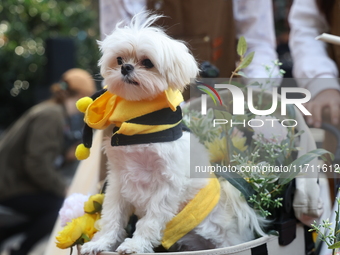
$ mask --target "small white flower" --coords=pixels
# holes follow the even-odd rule
[[[84,209],[84,203],[88,200],[90,195],[86,195],[78,193],[73,193],[73,194],[66,198],[61,209],[60,209],[59,213],[61,225],[62,227],[66,226],[67,223],[72,221],[72,220],[85,214]]]

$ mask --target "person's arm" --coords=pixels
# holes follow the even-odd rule
[[[318,8],[315,0],[294,0],[289,16],[290,34],[289,45],[294,64],[293,69],[293,74],[296,79],[305,78],[309,78],[309,83],[307,80],[299,82],[299,86],[308,88],[312,95],[312,97],[316,96],[320,91],[329,88],[338,89],[339,85],[336,83],[329,83],[321,87],[316,84],[311,83],[312,79],[310,78],[338,78],[338,71],[335,62],[328,56],[326,43],[315,38],[329,29],[325,18]]]
[[[273,66],[273,61],[277,60],[278,58],[276,50],[276,43],[274,25],[272,6],[272,0],[259,0],[255,1],[251,0],[233,0],[233,10],[235,22],[237,38],[244,36],[247,42],[248,48],[247,53],[255,51],[254,59],[251,64],[244,71],[249,78],[268,78],[268,74],[265,69],[264,65],[272,66],[275,70],[273,70],[273,78],[280,77],[279,72],[279,68]]]
[[[327,48],[327,44],[314,38],[328,30],[328,25],[324,16],[319,10],[315,0],[294,0],[289,16],[290,29],[291,27],[289,45],[294,64],[293,69],[293,74],[296,79],[298,86],[306,88],[311,92],[312,100],[305,105],[312,115],[307,117],[308,124],[319,127],[322,120],[322,109],[329,107],[331,116],[333,124],[338,124],[340,101],[339,84],[337,80],[339,73],[336,64],[328,55]]]
[[[25,146],[24,165],[28,178],[37,186],[42,190],[61,196],[64,196],[66,190],[63,178],[55,169],[54,164],[56,157],[61,153],[63,142],[62,119],[53,112],[44,111],[33,119],[29,127],[27,139]]]

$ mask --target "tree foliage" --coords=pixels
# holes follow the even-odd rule
[[[90,0],[0,0],[0,68],[1,72],[0,79],[0,127],[4,128],[12,122],[29,107],[36,103],[36,95],[42,87],[48,86],[51,84],[45,84],[45,76],[47,59],[45,54],[46,44],[46,40],[50,38],[67,37],[74,40],[76,50],[75,54],[76,60],[76,67],[85,69],[94,75],[98,73],[97,63],[99,54],[96,41],[99,37],[98,18],[98,14],[94,5]]]

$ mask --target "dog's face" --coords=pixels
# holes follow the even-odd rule
[[[167,36],[160,28],[149,26],[159,18],[159,16],[153,15],[146,17],[142,14],[135,16],[130,25],[122,28],[118,25],[111,35],[108,35],[105,40],[99,43],[102,54],[99,64],[101,70],[101,74],[105,80],[105,84],[110,92],[130,101],[136,101],[153,98],[163,91],[169,88],[183,90],[190,81],[190,78],[195,78],[199,71],[195,60],[184,43],[173,39]]]

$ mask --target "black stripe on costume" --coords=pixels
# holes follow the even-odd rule
[[[107,89],[102,89],[94,93],[91,97],[93,100],[97,99],[99,97],[107,91]]]
[[[91,148],[92,146],[93,131],[91,127],[86,124],[88,123],[85,123],[83,128],[83,132],[82,137],[83,143],[86,148]],[[95,100],[107,91],[107,89],[102,89],[98,91],[91,96],[92,100]]]
[[[165,125],[178,123],[182,118],[182,111],[179,105],[177,107],[175,112],[173,111],[169,108],[164,108],[160,110],[143,115],[139,117],[128,120],[126,123],[130,123],[146,125]]]
[[[90,127],[85,123],[84,127],[83,128],[83,133],[82,137],[83,143],[86,148],[91,148],[92,146],[92,142],[93,132],[91,127]]]
[[[180,138],[183,134],[182,127],[181,123],[172,128],[157,132],[153,133],[145,134],[139,134],[130,136],[121,134],[115,134],[112,136],[111,141],[111,145],[114,146],[126,145],[141,144],[153,143],[174,141]],[[113,131],[114,134],[119,129],[120,128],[115,127]]]

